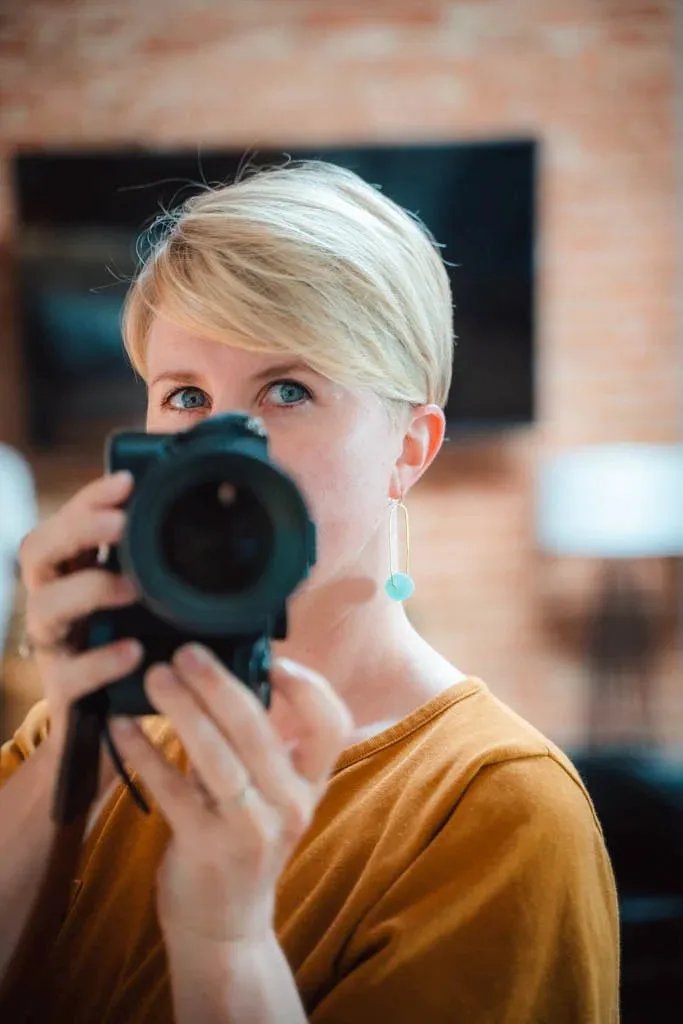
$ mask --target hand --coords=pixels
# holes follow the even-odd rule
[[[145,688],[152,704],[170,719],[185,749],[192,769],[186,775],[168,763],[132,719],[113,719],[111,730],[120,752],[146,784],[171,828],[172,836],[157,877],[157,909],[161,926],[169,942],[200,941],[223,943],[260,941],[272,933],[276,886],[281,873],[302,836],[325,789],[331,769],[350,734],[353,724],[348,710],[323,678],[288,662],[277,662],[271,676],[273,699],[268,713],[253,693],[226,670],[206,648],[191,644],[177,652],[172,665],[155,665],[146,673]]]
[[[28,593],[26,608],[26,625],[48,704],[50,719],[50,747],[59,756],[65,739],[69,707],[72,702],[131,671],[142,660],[142,648],[136,640],[121,641],[82,653],[72,651],[67,640],[75,622],[98,609],[123,606],[136,600],[136,594],[130,580],[95,567],[96,552],[101,545],[117,543],[124,529],[125,513],[118,506],[129,496],[133,482],[131,474],[121,473],[103,477],[83,488],[54,515],[45,521],[25,538],[20,551],[21,576]],[[100,778],[100,792],[112,781],[116,770],[105,755]]]

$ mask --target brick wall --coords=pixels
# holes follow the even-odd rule
[[[581,602],[591,590],[589,566],[556,567],[536,554],[533,535],[533,470],[540,454],[577,443],[625,440],[668,442],[678,439],[680,404],[675,315],[675,208],[674,39],[675,0],[423,0],[176,0],[146,4],[129,0],[5,0],[0,11],[0,250],[11,253],[13,212],[7,160],[19,146],[92,146],[137,143],[148,145],[260,146],[330,141],[448,139],[535,134],[541,141],[538,332],[539,423],[534,428],[450,448],[411,502],[418,593],[411,608],[430,639],[462,668],[483,676],[500,695],[561,741],[572,741],[580,733],[584,678],[575,650],[558,647],[545,622],[550,601],[560,591]],[[7,343],[0,347],[3,379],[2,424],[5,437],[19,436],[21,419],[13,377],[11,314],[6,277],[0,283],[0,314]],[[683,736],[683,709],[676,693],[675,654],[670,650],[661,665],[662,727],[670,743]],[[78,463],[39,471],[45,507],[89,470]]]

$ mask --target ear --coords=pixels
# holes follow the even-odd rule
[[[389,496],[393,499],[400,499],[405,496],[431,464],[441,448],[445,432],[445,417],[442,409],[436,403],[411,407],[410,418],[405,431],[401,453],[394,466],[392,474]]]

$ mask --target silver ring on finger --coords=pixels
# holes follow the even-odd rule
[[[47,643],[42,643],[34,640],[26,631],[17,646],[17,653],[22,660],[28,660],[38,653],[52,653],[54,654],[70,650],[65,638]]]

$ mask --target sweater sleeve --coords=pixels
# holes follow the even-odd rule
[[[375,1024],[379,1021],[443,1024],[610,1024],[618,1020],[619,949],[617,897],[611,866],[593,807],[580,782],[551,754],[507,760],[480,769],[445,822],[436,823],[433,838],[387,892],[379,893],[376,904],[347,942],[336,982],[310,1015],[311,1024]]]

